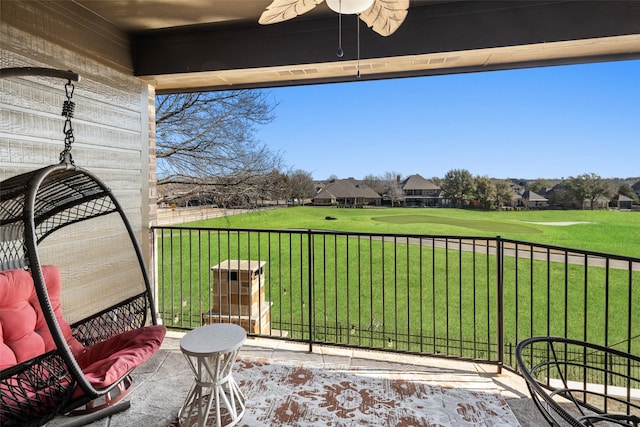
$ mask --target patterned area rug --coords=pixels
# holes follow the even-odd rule
[[[234,376],[247,400],[247,409],[239,426],[469,426],[519,426],[518,422],[504,399],[495,391],[495,387],[489,379],[474,380],[472,384],[465,384],[464,379],[454,374],[448,377],[450,382],[443,384],[441,375],[429,381],[422,373],[383,369],[377,370],[352,368],[318,369],[301,365],[291,365],[267,359],[240,357],[234,368]]]

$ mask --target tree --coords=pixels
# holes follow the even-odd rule
[[[474,181],[475,187],[474,195],[480,204],[481,208],[489,209],[491,201],[495,201],[496,192],[496,188],[494,183],[489,177],[485,175],[486,176],[476,176]]]
[[[387,171],[382,178],[383,184],[382,186],[383,190],[382,194],[390,201],[392,206],[400,205],[404,200],[404,193],[399,185],[401,179],[401,175],[394,171]]]
[[[495,205],[498,209],[503,206],[512,206],[515,194],[508,181],[500,180],[494,183],[495,187]]]
[[[289,182],[289,196],[294,199],[298,200],[298,204],[302,203],[304,199],[313,197],[315,194],[315,189],[312,176],[309,172],[300,169],[296,169],[288,174]]]
[[[156,152],[158,185],[181,183],[195,191],[201,191],[204,186],[214,196],[221,199],[238,198],[245,194],[253,192],[252,188],[275,169],[281,169],[281,154],[272,152],[254,139],[255,126],[272,122],[275,105],[268,101],[267,92],[255,90],[238,90],[240,91],[185,93],[156,96]],[[223,191],[235,193],[231,195],[218,194]]]
[[[461,207],[465,204],[472,198],[474,190],[474,180],[470,172],[464,169],[454,169],[447,172],[442,182],[441,187],[445,197],[451,200],[456,207]]]
[[[584,208],[583,203],[587,196],[587,194],[584,182],[580,176],[576,177],[569,176],[566,181],[566,190],[568,198],[570,198],[571,201],[582,209]]]
[[[590,205],[590,209],[594,210],[594,201],[600,197],[607,194],[609,190],[605,181],[598,175],[594,173],[586,173],[576,177],[569,177],[567,181],[567,191],[569,192],[571,199],[575,202],[583,209],[585,200],[589,200]]]
[[[365,185],[369,187],[381,195],[385,193],[385,183],[383,179],[379,176],[374,175],[370,174],[365,176],[364,176],[362,181]]]
[[[551,183],[547,180],[541,178],[537,178],[539,179],[527,183],[526,189],[535,193],[541,194],[539,192],[543,189],[547,189],[551,187]]]
[[[434,176],[429,180],[432,182],[437,186],[440,187],[442,183],[442,178]]]
[[[263,178],[265,179],[260,180],[259,186],[260,196],[262,200],[271,200],[279,204],[279,201],[287,198],[290,185],[289,177],[277,170],[274,170]]]
[[[593,211],[594,208],[594,204],[597,199],[602,196],[606,196],[609,194],[610,190],[609,186],[605,180],[595,173],[590,173],[588,174],[583,174],[582,177],[585,182],[585,186],[587,197],[590,202],[590,206]]]

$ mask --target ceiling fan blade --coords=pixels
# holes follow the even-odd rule
[[[266,9],[259,18],[258,22],[264,25],[282,22],[294,18],[311,10],[324,1],[325,0],[274,0]]]
[[[360,14],[360,18],[374,31],[383,36],[388,36],[394,33],[404,21],[407,15],[409,6],[409,0],[376,0],[370,8]]]

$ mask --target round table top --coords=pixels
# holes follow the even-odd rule
[[[232,324],[214,324],[200,327],[189,332],[182,337],[180,344],[181,350],[185,353],[192,356],[209,356],[221,353],[227,353],[235,350],[241,346],[246,339],[246,332],[242,327]]]

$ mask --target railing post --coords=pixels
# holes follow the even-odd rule
[[[504,282],[503,278],[504,274],[503,269],[503,255],[504,257],[503,248],[503,243],[500,236],[496,236],[496,260],[497,300],[497,338],[498,373],[502,373],[502,368],[504,364]]]
[[[150,251],[149,266],[147,267],[148,271],[149,280],[153,291],[154,301],[153,307],[150,307],[152,319],[153,324],[161,323],[163,320],[158,318],[159,310],[159,301],[160,299],[158,282],[156,273],[158,269],[158,257],[156,247],[156,229],[153,227],[149,227],[149,247]]]
[[[313,251],[312,236],[312,232],[309,228],[307,231],[307,239],[308,279],[308,309],[309,337],[309,352],[313,352],[313,312],[314,308],[313,299]]]

